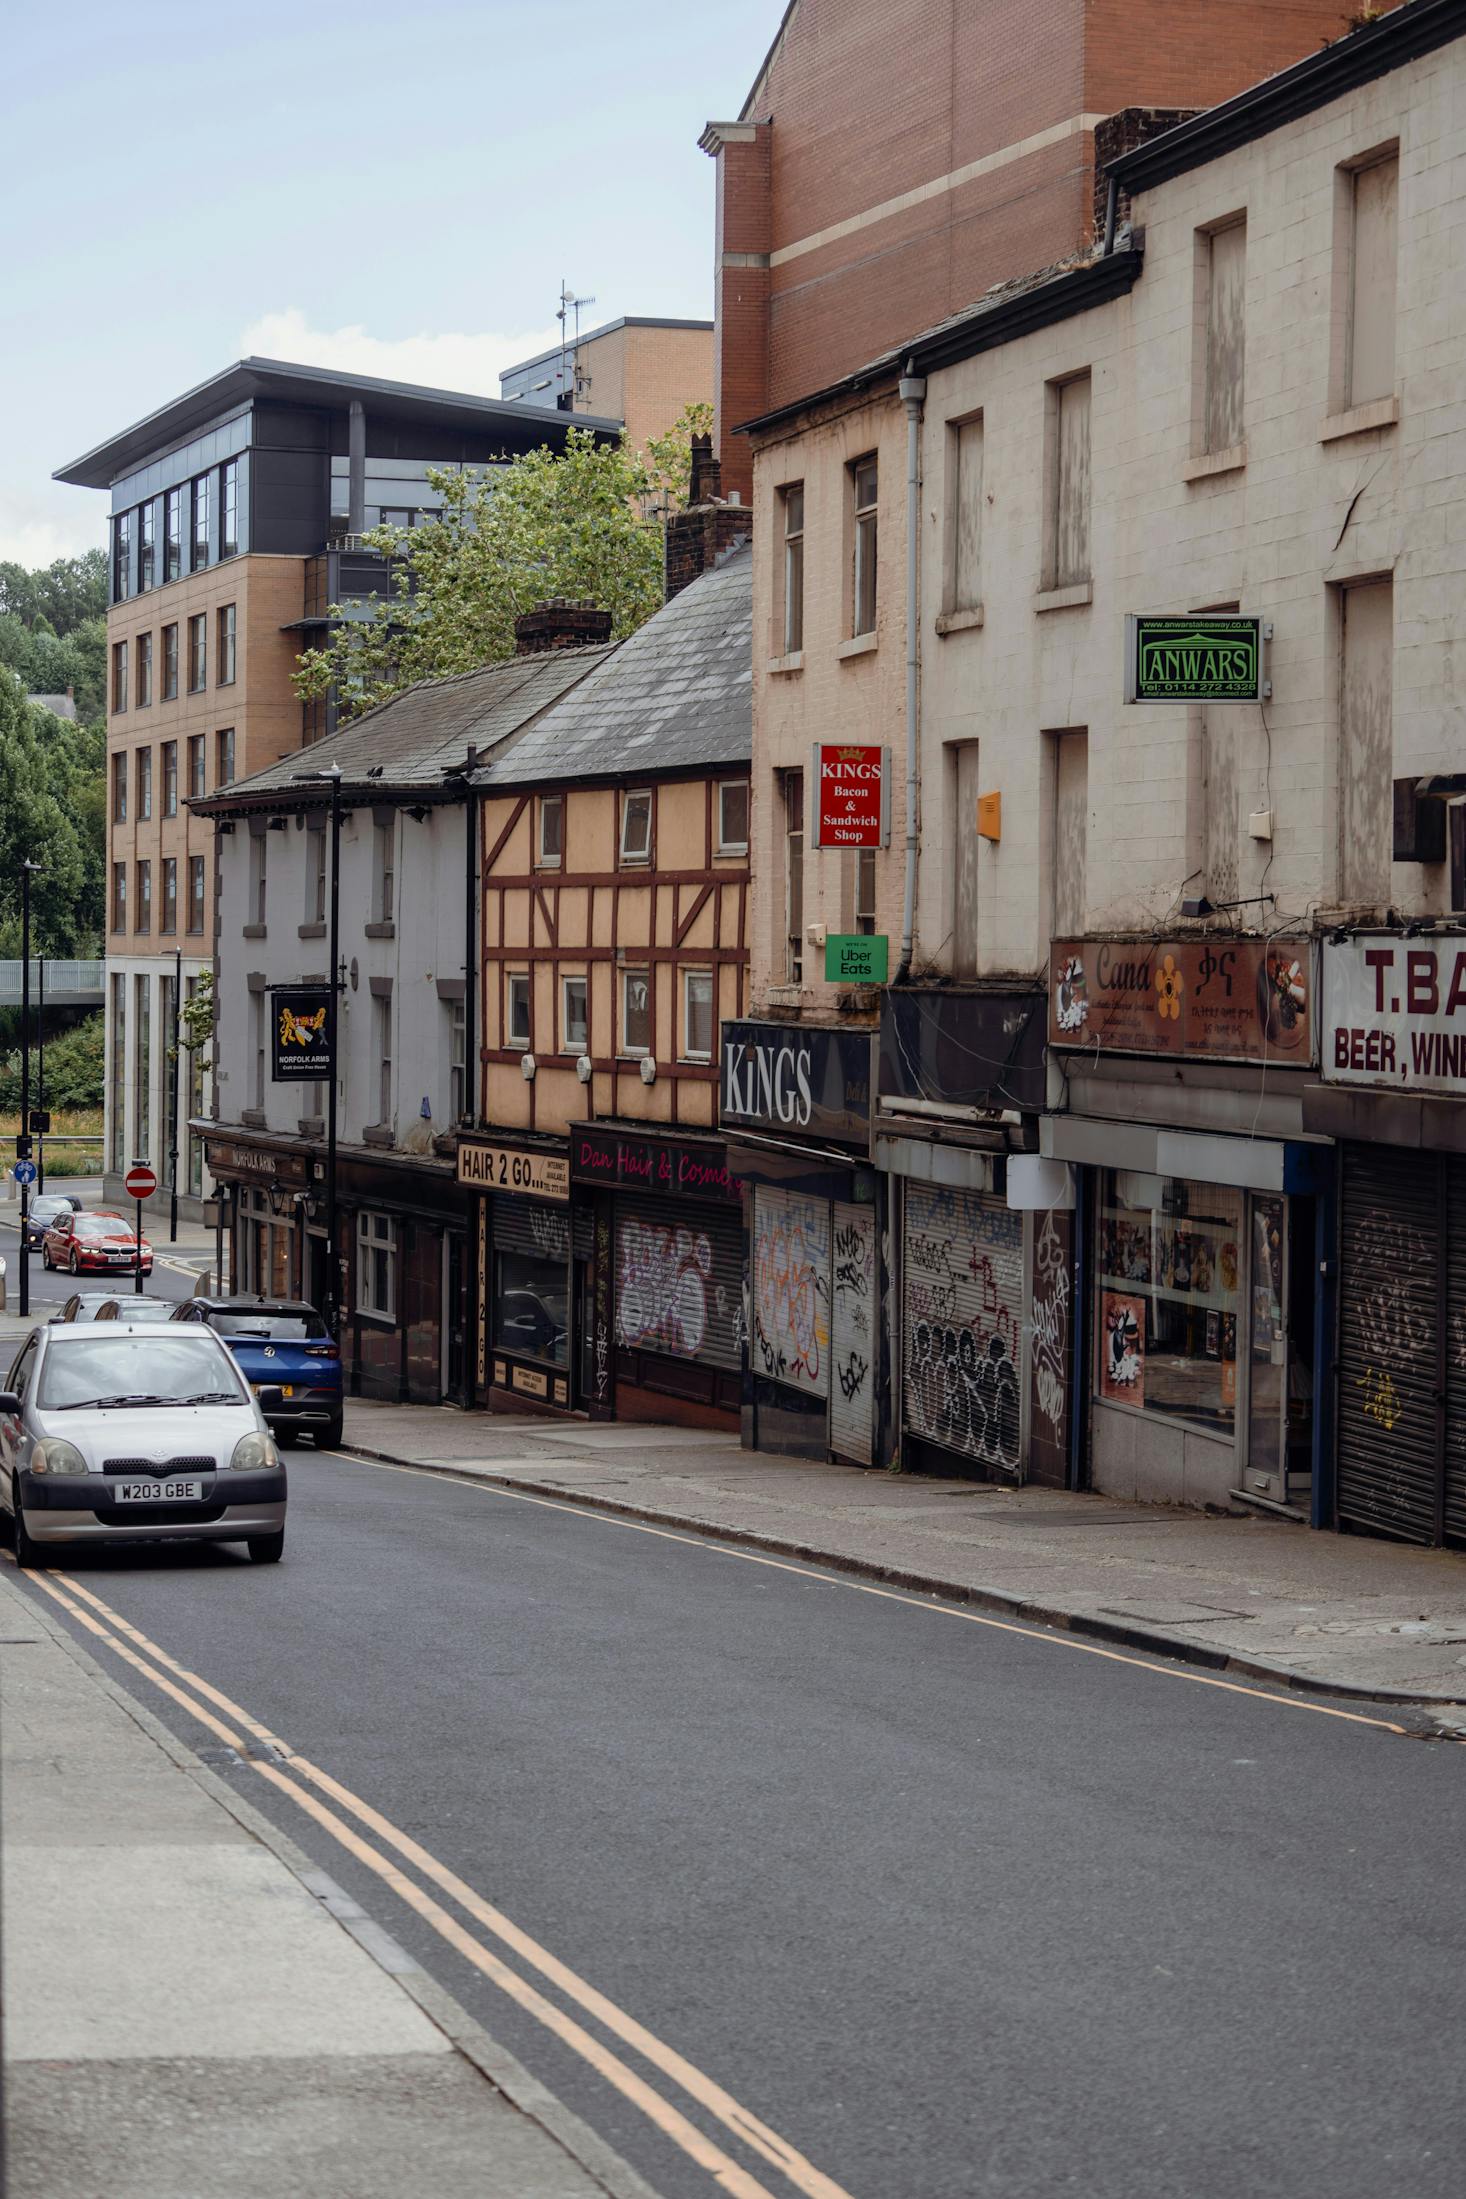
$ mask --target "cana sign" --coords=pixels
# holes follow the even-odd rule
[[[1197,703],[1258,702],[1271,691],[1264,678],[1264,644],[1267,630],[1259,618],[1234,616],[1163,617],[1131,614],[1126,621],[1126,702]]]
[[[815,848],[873,848],[887,846],[889,837],[888,785],[889,781],[889,748],[848,744],[815,744],[812,753],[812,767],[816,791]]]
[[[1323,947],[1324,1017],[1322,1075],[1331,1082],[1381,1085],[1466,1097],[1466,947],[1456,940],[1432,943],[1363,936]]]

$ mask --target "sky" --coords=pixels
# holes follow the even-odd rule
[[[0,288],[0,557],[34,567],[104,542],[106,493],[53,483],[53,469],[249,353],[498,395],[498,369],[557,341],[560,284],[590,298],[583,327],[626,314],[712,317],[714,166],[696,144],[706,120],[737,115],[782,14],[782,0],[638,0],[618,9],[590,0],[292,0],[259,0],[246,12],[154,1],[77,0],[57,13],[35,5],[11,11],[0,78],[0,141],[6,146],[7,266]]]

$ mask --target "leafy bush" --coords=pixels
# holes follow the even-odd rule
[[[52,1110],[98,1109],[103,1103],[105,1066],[103,1013],[98,1011],[45,1046],[45,1105]],[[20,1108],[21,1060],[19,1048],[0,1058],[0,1109]],[[38,1052],[33,1041],[30,1066],[32,1107],[38,1104]]]

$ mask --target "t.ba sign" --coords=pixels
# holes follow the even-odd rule
[[[742,1180],[728,1169],[725,1147],[669,1139],[626,1136],[588,1126],[571,1130],[570,1173],[576,1181],[737,1204],[742,1192]]]
[[[1264,664],[1265,642],[1270,629],[1257,617],[1203,615],[1191,617],[1131,615],[1126,620],[1125,697],[1126,703],[1257,703],[1270,695]]]
[[[813,844],[817,848],[884,848],[889,842],[890,751],[888,747],[844,744],[815,744],[811,753],[816,797]]]
[[[1055,942],[1050,956],[1049,1041],[1063,1048],[1308,1064],[1313,1056],[1309,944],[1306,940],[1194,939]]]
[[[1455,939],[1428,942],[1363,935],[1323,946],[1322,1075],[1326,1081],[1389,1086],[1466,1098],[1466,941]]]

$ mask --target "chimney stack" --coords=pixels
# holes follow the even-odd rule
[[[520,656],[605,643],[611,639],[612,613],[589,602],[556,597],[515,618],[516,655]]]
[[[694,435],[691,440],[690,502],[685,510],[671,515],[666,524],[664,599],[668,601],[717,562],[738,542],[752,535],[752,509],[738,501],[724,501],[721,492],[721,462],[713,453],[711,435]]]

